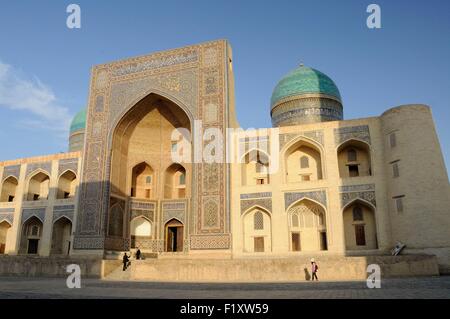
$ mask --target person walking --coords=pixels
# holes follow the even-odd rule
[[[311,269],[312,275],[311,279],[313,282],[315,277],[316,281],[318,281],[317,273],[318,269],[318,266],[314,259],[313,257],[311,260]]]
[[[129,265],[129,257],[125,251],[123,258],[123,271],[125,271]]]
[[[139,248],[138,248],[136,252],[136,259],[138,260],[142,259],[140,258],[141,256],[141,252]]]

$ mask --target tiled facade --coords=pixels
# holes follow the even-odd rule
[[[0,241],[2,253],[17,254],[36,253],[43,256],[54,254],[91,255],[102,257],[107,251],[127,251],[136,247],[148,252],[190,255],[218,253],[227,256],[243,257],[256,255],[285,256],[300,254],[386,254],[398,240],[405,243],[410,252],[428,251],[437,254],[441,262],[447,263],[450,255],[450,192],[447,174],[429,106],[411,105],[393,108],[378,117],[340,121],[342,108],[339,92],[327,81],[329,92],[311,93],[309,82],[300,86],[306,95],[297,97],[291,83],[285,84],[290,96],[277,95],[276,112],[272,111],[275,128],[258,131],[233,133],[225,142],[237,154],[234,163],[195,163],[175,165],[169,156],[172,145],[169,136],[173,128],[182,127],[195,134],[195,121],[202,121],[202,132],[209,128],[238,128],[234,106],[234,91],[231,48],[226,41],[220,40],[97,66],[93,67],[85,129],[80,131],[79,120],[69,148],[81,151],[0,163]],[[334,115],[318,117],[305,111],[312,106],[318,109],[333,109]],[[269,158],[269,166],[258,162],[263,156]],[[194,144],[193,157],[199,147]]]

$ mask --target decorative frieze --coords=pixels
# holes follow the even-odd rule
[[[324,190],[315,190],[317,191],[296,192],[292,192],[284,193],[285,205],[285,210],[292,204],[297,201],[303,199],[310,199],[319,203],[326,207],[327,205],[327,200],[326,191]]]
[[[375,184],[363,184],[361,185],[352,185],[342,186],[338,189],[341,193],[341,207],[345,207],[349,203],[356,199],[360,199],[370,203],[374,206],[376,206]]]
[[[323,130],[318,130],[314,131],[308,131],[296,133],[290,133],[280,134],[279,137],[279,144],[280,150],[287,144],[293,140],[303,136],[316,142],[322,145],[324,145],[324,137]]]
[[[42,208],[31,208],[23,209],[22,212],[22,223],[26,222],[27,220],[33,216],[37,217],[43,224],[45,220],[45,216],[46,208],[44,207],[40,207]]]
[[[8,166],[4,167],[2,178],[2,181],[8,177],[11,176],[15,177],[18,181],[19,180],[20,174],[20,169],[21,165],[10,165],[12,166]]]
[[[194,250],[209,249],[230,249],[231,237],[229,234],[223,234],[219,235],[190,235],[190,249]]]
[[[356,139],[361,140],[368,143],[369,144],[371,144],[370,134],[368,125],[359,125],[361,126],[343,127],[334,129],[335,143],[337,145],[339,145],[347,141],[352,139]]]
[[[74,172],[76,174],[78,174],[78,163],[79,159],[77,158],[72,158],[70,159],[63,159],[59,160],[58,165],[58,176],[62,174],[64,172],[68,170],[70,170]]]
[[[198,60],[198,55],[197,51],[193,51],[159,57],[140,62],[132,62],[128,64],[115,68],[112,72],[113,76],[122,76],[135,73],[142,72],[154,69],[186,63],[197,62]]]
[[[11,209],[0,209],[0,223],[4,221],[8,222],[11,225],[13,225],[14,219],[14,210],[13,208]]]
[[[73,224],[74,218],[75,205],[61,205],[59,206],[54,206],[53,211],[53,222],[62,217],[63,216],[67,217]]]
[[[41,163],[32,163],[27,165],[26,175],[28,176],[31,173],[39,169],[40,169],[48,173],[49,174],[51,174],[51,167],[52,163],[50,162],[45,162]]]

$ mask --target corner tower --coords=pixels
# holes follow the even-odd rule
[[[271,115],[273,127],[287,126],[319,122],[341,120],[343,119],[343,110],[340,93],[333,80],[323,73],[312,68],[301,65],[289,73],[280,80],[274,89],[271,99]]]

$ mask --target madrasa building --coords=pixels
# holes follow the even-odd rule
[[[98,65],[92,68],[88,106],[75,116],[70,129],[69,152],[0,162],[0,253],[10,255],[88,257],[104,259],[138,248],[149,256],[176,256],[176,260],[202,258],[243,259],[306,256],[386,256],[398,241],[406,245],[404,254],[435,254],[441,270],[450,268],[450,191],[448,177],[430,108],[422,103],[392,107],[379,116],[359,119],[344,119],[344,104],[337,86],[325,73],[302,65],[291,71],[275,85],[267,113],[271,116],[273,128],[248,131],[240,130],[235,111],[232,52],[228,41],[219,40]],[[215,161],[193,160],[206,149],[211,138],[203,138],[208,129],[223,132],[223,151],[215,150]],[[176,128],[198,139],[185,149],[186,161],[175,161],[173,155],[180,143],[173,133]]]

